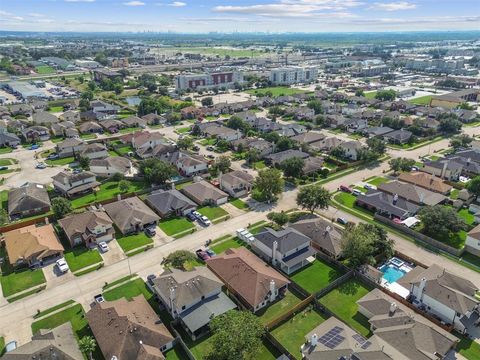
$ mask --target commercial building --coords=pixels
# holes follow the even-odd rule
[[[288,85],[302,83],[307,83],[315,81],[318,75],[318,69],[312,66],[306,67],[290,67],[285,67],[273,69],[270,72],[269,80],[275,85]]]
[[[234,84],[243,82],[243,75],[241,72],[231,71],[225,72],[208,73],[198,74],[185,74],[176,76],[175,81],[176,90],[199,89],[209,89],[217,87],[233,87]]]

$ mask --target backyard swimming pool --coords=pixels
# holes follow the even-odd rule
[[[383,273],[383,279],[384,279],[390,284],[394,283],[395,282],[404,276],[406,273],[405,271],[401,270],[394,266],[388,264],[384,264],[380,269]]]

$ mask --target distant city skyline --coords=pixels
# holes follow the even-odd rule
[[[359,0],[188,0],[181,1],[161,0],[21,0],[21,1],[0,1],[0,30],[26,31],[141,32],[145,31],[166,32],[170,31],[186,33],[223,32],[336,32],[417,31],[460,30],[480,30],[480,3],[476,0],[458,0],[454,1],[438,0],[397,1]]]

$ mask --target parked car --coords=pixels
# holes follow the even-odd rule
[[[8,168],[8,166],[0,166],[0,171],[3,170],[7,170]]]
[[[209,151],[213,151],[216,149],[212,146],[208,146],[205,148]]]
[[[337,222],[343,225],[345,225],[349,222],[345,219],[346,218],[341,217],[337,218]]]
[[[352,192],[353,195],[356,196],[363,195],[365,194],[361,191],[357,189],[353,189]]]
[[[77,174],[82,172],[82,169],[77,168],[72,171],[74,172],[72,173]]]
[[[154,226],[149,226],[144,229],[145,234],[150,237],[152,237],[156,235],[156,230]]]
[[[351,193],[352,193],[352,189],[349,187],[345,185],[340,185],[339,189],[344,192]]]
[[[47,166],[44,162],[40,162],[36,164],[35,168],[39,169],[43,169],[47,168]]]
[[[195,215],[192,214],[194,213],[189,213],[187,214],[186,215],[187,219],[191,221],[195,221],[196,219]]]
[[[205,226],[209,226],[211,225],[211,221],[205,216],[202,215],[199,219],[199,221],[205,225]]]
[[[105,301],[105,300],[102,295],[103,294],[98,294],[94,296],[94,299],[96,303],[101,303]]]
[[[59,155],[55,153],[51,153],[53,154],[49,154],[47,157],[48,160],[54,160],[59,158]]]
[[[17,347],[17,341],[13,340],[6,344],[5,348],[5,352],[7,353],[12,351],[16,349]]]
[[[191,214],[196,218],[194,219],[199,219],[202,215],[197,211],[192,211]]]
[[[152,274],[151,274],[147,276],[147,283],[153,286],[154,285],[153,281],[156,277],[156,275]]]
[[[210,260],[210,255],[205,251],[201,249],[197,249],[199,250],[196,250],[196,253],[199,258],[204,261],[208,260],[209,258]]]
[[[209,154],[205,156],[209,159],[215,159],[215,156],[211,154]]]
[[[211,257],[214,257],[216,254],[213,250],[209,249],[206,249],[207,254]]]
[[[195,145],[191,148],[195,151],[199,151],[200,149],[201,148],[197,145]]]
[[[63,273],[65,273],[69,271],[69,267],[65,259],[63,258],[56,260],[56,265],[59,270]]]
[[[30,150],[35,150],[39,149],[40,146],[38,144],[34,144],[30,146],[29,149]]]
[[[99,243],[98,242],[98,246],[100,250],[104,253],[108,251],[109,251],[109,247],[107,243],[103,241]]]
[[[368,190],[376,190],[377,188],[377,187],[373,185],[366,183],[368,184],[364,184],[364,188]]]

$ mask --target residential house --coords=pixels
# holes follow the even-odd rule
[[[215,138],[227,141],[231,141],[238,140],[243,136],[242,132],[238,129],[236,130],[220,125],[213,123],[207,123],[208,126],[203,127],[202,132],[203,136]]]
[[[174,337],[160,320],[143,295],[139,295],[129,300],[123,298],[113,301],[107,301],[96,304],[87,312],[86,317],[89,326],[105,359],[116,359],[121,360],[126,359],[165,360],[164,353],[174,346]]]
[[[15,105],[10,105],[9,109],[12,116],[20,115],[31,116],[33,112],[33,108],[31,105],[27,104],[13,104]]]
[[[347,131],[352,133],[356,132],[361,133],[367,129],[368,127],[368,122],[366,119],[358,118],[353,118],[351,119],[347,119],[344,123],[343,125]]]
[[[469,231],[466,238],[465,247],[465,251],[477,256],[480,256],[480,225],[477,225],[476,227]],[[479,213],[475,213],[477,214],[474,214],[477,220],[478,214]]]
[[[367,339],[362,339],[363,344],[361,348],[369,349],[371,345],[377,343],[383,351],[392,359],[403,359],[430,360],[447,359],[459,341],[456,337],[410,309],[376,288],[357,301],[358,313],[367,317],[373,336]],[[358,358],[362,358],[360,353]]]
[[[284,161],[291,158],[299,158],[304,160],[308,158],[309,154],[302,151],[293,149],[288,149],[290,150],[287,150],[272,154],[265,157],[265,161],[269,164],[275,166],[279,165]]]
[[[251,245],[254,252],[274,266],[279,268],[287,274],[291,274],[309,264],[309,258],[316,254],[310,245],[310,238],[290,227],[282,230],[277,231],[267,227],[262,231],[255,235],[254,240]]]
[[[59,118],[51,113],[45,111],[41,111],[33,114],[32,117],[33,123],[37,125],[41,125],[48,126],[56,123],[59,122]]]
[[[88,121],[83,123],[79,126],[79,130],[81,134],[87,134],[100,133],[100,134],[104,132],[102,126],[95,122],[91,121]]]
[[[226,285],[229,291],[241,300],[250,309],[255,313],[269,304],[274,302],[285,294],[288,285],[290,281],[250,251],[243,247],[228,249],[221,255],[216,256],[207,260],[207,265]]]
[[[318,151],[329,152],[333,149],[337,147],[344,141],[336,137],[326,137],[325,139],[312,143],[309,146],[311,150]]]
[[[318,172],[323,169],[324,161],[325,160],[321,157],[310,157],[306,159],[305,158],[303,169],[303,174],[308,175],[314,174]]]
[[[159,299],[173,319],[177,319],[186,331],[194,340],[199,336],[207,332],[209,322],[216,317],[236,308],[236,306],[222,290],[223,284],[213,272],[206,267],[196,267],[189,271],[184,271],[173,268],[167,270],[155,279],[153,288]]]
[[[99,113],[111,115],[115,115],[120,109],[120,107],[119,106],[110,104],[100,100],[95,100],[90,103],[91,108],[94,113]]]
[[[208,163],[203,156],[186,153],[179,151],[174,154],[169,162],[175,165],[180,174],[184,176],[189,177],[208,172]]]
[[[146,128],[147,122],[147,121],[134,115],[130,116],[121,120],[127,127],[131,127],[131,128],[135,127]]]
[[[69,121],[64,121],[54,124],[52,124],[51,129],[52,134],[57,137],[66,137],[66,131],[69,129],[75,129],[75,130],[78,136],[78,133],[75,128],[75,124]],[[72,137],[74,136],[69,136]]]
[[[325,139],[326,137],[324,134],[312,131],[310,131],[291,137],[292,138],[290,139],[300,144],[306,144],[308,145]]]
[[[383,136],[384,139],[389,142],[395,144],[405,144],[409,142],[413,134],[409,131],[408,130],[400,129],[401,130],[396,130],[388,133]]]
[[[108,157],[108,150],[106,146],[102,143],[89,143],[91,144],[86,144],[80,152],[79,155],[81,157],[85,157],[91,159],[91,160],[96,159],[102,159]]]
[[[10,265],[15,267],[41,265],[56,259],[63,255],[64,249],[56,235],[54,228],[51,223],[43,226],[37,226],[34,224],[3,233],[3,241]]]
[[[158,115],[154,113],[152,113],[142,116],[142,119],[146,121],[148,125],[157,125],[166,123],[166,119],[164,116]]]
[[[141,147],[136,150],[136,154],[141,158],[144,159],[153,157],[157,158],[161,160],[168,161],[175,156],[174,154],[178,153],[178,149],[175,145],[168,143],[163,143],[150,147]]]
[[[56,152],[60,158],[72,157],[76,157],[80,156],[80,153],[86,148],[86,144],[83,140],[74,138],[70,138],[56,144]]]
[[[19,187],[11,189],[8,193],[8,213],[11,219],[15,219],[24,217],[28,217],[50,211],[50,201],[46,187],[43,185],[35,183],[25,183]]]
[[[124,123],[119,120],[111,119],[107,119],[100,122],[99,123],[103,129],[113,134],[119,132],[119,130],[125,128],[126,126]]]
[[[355,161],[358,160],[358,151],[362,148],[362,144],[358,141],[347,141],[339,144],[338,147],[342,149],[344,152],[344,157],[351,160]]]
[[[113,228],[113,222],[107,214],[103,211],[95,209],[92,209],[85,212],[68,216],[58,221],[59,224],[66,236],[72,246],[84,245],[88,247],[93,247],[102,242],[108,242],[114,239],[115,235],[115,232]]]
[[[457,181],[461,175],[463,171],[464,165],[456,159],[441,159],[434,161],[428,161],[424,162],[423,166],[420,170],[427,173],[438,177],[442,179],[453,181]]]
[[[93,191],[94,187],[95,188],[101,185],[96,179],[96,175],[89,171],[85,171],[78,173],[71,173],[63,171],[52,177],[54,189],[58,192],[69,197],[84,194]]]
[[[218,206],[224,204],[228,201],[228,194],[203,179],[202,181],[191,184],[183,187],[181,191],[188,197],[195,202],[200,205],[209,205]]]
[[[52,360],[56,359],[69,360],[83,360],[84,356],[79,349],[77,338],[73,331],[70,321],[51,329],[42,329],[37,333],[33,335],[30,341],[3,355],[1,360],[22,360],[33,359]]]
[[[5,147],[9,146],[12,147],[16,147],[20,145],[21,141],[19,137],[13,133],[8,132],[7,128],[1,127],[0,128],[0,147]]]
[[[45,141],[49,140],[50,138],[50,134],[49,129],[43,126],[31,126],[21,131],[24,139],[28,142]]]
[[[381,137],[394,131],[392,128],[384,126],[381,126],[377,127],[370,127],[364,130],[364,134],[365,133],[370,137]]]
[[[148,132],[145,131],[141,132],[136,132],[130,135],[130,139],[126,138],[127,142],[131,142],[132,147],[134,148],[138,155],[143,158],[152,157],[154,152],[153,149],[160,145],[164,146],[167,145],[172,146],[168,141],[162,134],[153,132]]]
[[[407,183],[403,183],[399,181],[391,181],[391,182],[379,184],[377,188],[378,190],[408,201],[415,204],[420,205],[434,206],[443,203],[447,199],[444,195]]]
[[[403,220],[416,214],[420,208],[420,206],[397,196],[384,192],[376,190],[368,190],[366,194],[357,196],[356,200],[356,204],[378,214],[392,219],[396,218]]]
[[[331,257],[337,259],[342,256],[342,247],[341,243],[342,235],[341,231],[333,224],[321,218],[309,219],[301,220],[289,225],[290,228],[294,229],[307,237],[311,239],[312,245],[315,248],[325,253]]]
[[[365,359],[380,360],[391,360],[395,359],[391,353],[379,344],[379,342],[371,338],[366,339],[344,323],[336,318],[332,316],[309,332],[305,337],[305,342],[301,347],[302,358],[306,360],[333,359],[352,360],[361,360]]]
[[[124,157],[118,156],[112,156],[114,157],[97,158],[90,161],[89,167],[91,172],[100,177],[109,177],[117,173],[129,176],[133,175],[133,168],[132,164],[130,160]]]
[[[275,146],[271,143],[263,139],[259,138],[245,138],[234,141],[231,143],[235,151],[239,151],[240,148],[243,147],[243,149],[249,149],[247,150],[253,149],[257,151],[260,157],[263,157],[273,153]]]
[[[104,205],[105,210],[122,234],[136,233],[143,230],[146,227],[158,224],[159,217],[143,202],[137,197],[132,197]]]
[[[75,123],[79,123],[81,120],[80,116],[80,112],[76,111],[69,110],[65,112],[60,116],[60,119],[64,121],[68,121],[77,124]]]
[[[472,326],[480,317],[480,301],[476,296],[479,290],[477,286],[469,280],[450,273],[447,269],[435,264],[426,269],[419,266],[416,267],[399,280],[399,284],[410,292],[410,298],[414,305],[439,318],[445,323],[454,325],[455,329],[463,333],[468,327]]]
[[[449,194],[453,188],[452,186],[445,183],[442,179],[438,178],[433,174],[428,174],[424,172],[414,171],[416,172],[405,172],[400,174],[397,179],[405,183],[409,183],[428,190],[434,192],[439,193],[445,195]]]
[[[295,123],[291,123],[293,124],[287,124],[281,125],[276,129],[272,131],[277,132],[280,136],[291,137],[307,132],[307,128],[305,126]]]
[[[163,218],[167,218],[171,216],[183,216],[197,209],[197,204],[195,203],[179,191],[175,189],[164,191],[166,190],[159,190],[152,193],[145,198],[145,203],[149,206],[158,214]]]
[[[232,197],[236,198],[245,196],[249,194],[252,188],[254,180],[254,177],[245,171],[233,171],[228,173],[220,175],[218,180],[220,189],[226,192]]]

